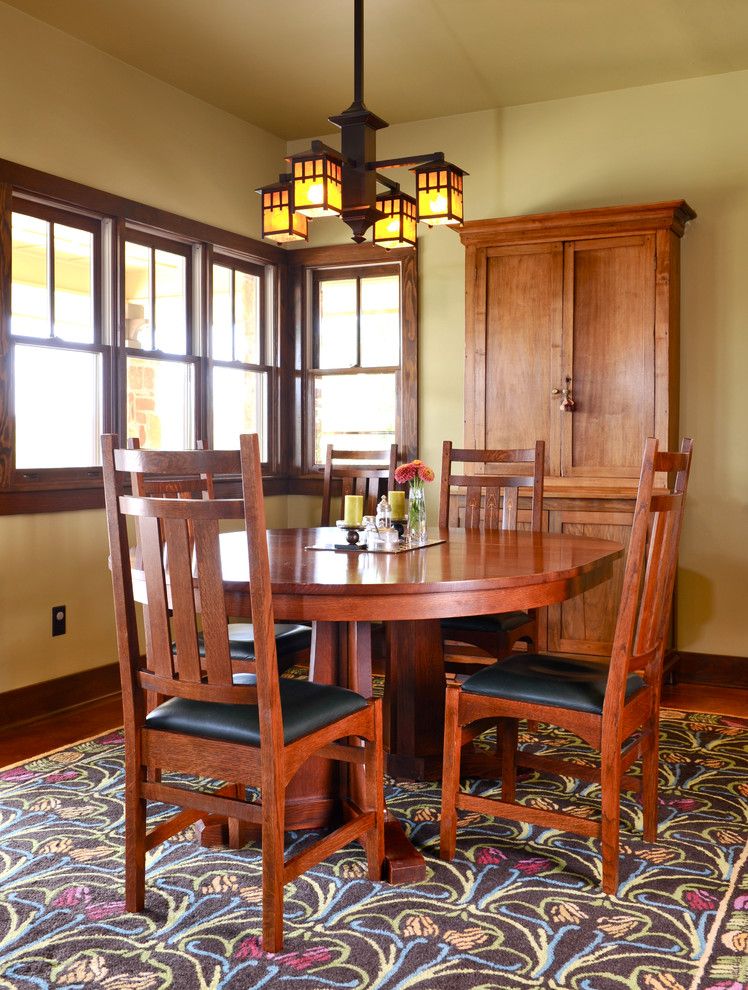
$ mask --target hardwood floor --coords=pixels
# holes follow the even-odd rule
[[[11,726],[0,731],[0,766],[7,766],[107,731],[122,725],[121,695],[115,694],[97,701],[71,708],[50,716]]]
[[[123,724],[120,695],[113,695],[93,703],[82,705],[54,715],[0,730],[0,767],[7,766],[115,728]],[[695,684],[683,683],[663,688],[662,706],[689,711],[698,711],[742,717],[748,717],[748,691]]]

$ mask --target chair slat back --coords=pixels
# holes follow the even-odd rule
[[[278,678],[264,512],[259,520],[256,501],[262,498],[259,444],[250,445],[243,463],[238,452],[195,451],[169,452],[118,449],[116,436],[102,438],[105,489],[124,706],[140,719],[144,718],[143,690],[157,690],[160,695],[186,697],[194,700],[255,703],[261,694],[279,712],[269,720],[282,746]],[[270,635],[255,641],[258,688],[234,684],[220,556],[219,523],[228,520],[244,519],[249,543],[260,545],[265,554],[265,572],[260,566],[259,591],[252,572],[250,599],[271,616]],[[139,487],[148,491],[151,475],[193,479],[216,474],[241,474],[244,484],[255,475],[251,512],[249,500],[125,494],[125,481],[139,474]],[[136,624],[133,580],[144,580],[147,606],[144,610],[146,669],[142,667]],[[127,518],[136,518],[142,567],[142,579],[127,537]],[[206,645],[201,658],[198,646],[198,618]]]
[[[529,488],[531,492],[531,526],[533,531],[541,531],[544,475],[544,441],[536,441],[534,448],[518,449],[455,449],[450,441],[443,442],[439,521],[440,527],[462,527],[469,529],[513,530],[517,528],[518,520],[520,488]],[[472,473],[455,471],[454,464],[476,466]]]
[[[363,495],[364,515],[375,515],[378,499],[388,491],[396,488],[394,477],[398,457],[397,444],[392,444],[389,449],[367,451],[335,449],[331,443],[327,447],[323,480],[323,494],[321,512],[321,525],[326,526],[334,524],[331,514],[334,491],[339,486],[342,498],[346,495]]]
[[[649,685],[659,683],[667,638],[677,565],[679,543],[682,527],[693,445],[691,438],[684,438],[679,452],[658,452],[658,440],[650,437],[646,442],[623,581],[622,594],[614,636],[608,684],[605,703],[608,716],[612,718],[616,707],[623,704],[626,678],[630,672],[641,672]],[[666,491],[655,489],[657,475],[662,472],[676,475]]]

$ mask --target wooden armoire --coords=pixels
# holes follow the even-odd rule
[[[683,200],[645,205],[616,207],[466,222],[459,230],[466,252],[465,446],[482,448],[529,447],[537,438],[546,440],[545,522],[550,531],[589,534],[627,543],[645,437],[654,435],[671,448],[678,446],[680,239],[695,213]],[[540,648],[560,653],[609,656],[623,571],[622,561],[610,581],[568,602],[549,608],[542,623]]]

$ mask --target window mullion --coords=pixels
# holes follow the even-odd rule
[[[151,315],[151,347],[152,353],[156,351],[156,277],[156,269],[155,248],[150,247],[150,293]]]
[[[54,223],[50,222],[48,228],[47,277],[48,281],[50,324],[49,338],[55,338],[55,280]]]
[[[236,362],[236,323],[237,319],[236,308],[236,268],[231,268],[231,286],[230,290],[231,298],[230,302],[231,308],[231,349],[232,361]]]

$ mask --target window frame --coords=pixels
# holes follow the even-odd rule
[[[283,249],[202,222],[196,221],[18,164],[0,158],[0,514],[66,511],[104,506],[100,466],[15,470],[15,428],[12,393],[14,340],[10,333],[12,233],[11,220],[13,209],[28,204],[62,214],[62,220],[74,226],[79,217],[101,225],[96,283],[100,288],[98,329],[102,350],[102,428],[108,432],[118,432],[123,443],[126,438],[126,362],[124,312],[124,239],[161,238],[164,250],[190,253],[194,276],[188,287],[188,302],[192,308],[193,330],[190,347],[195,365],[194,431],[198,440],[207,437],[207,390],[209,383],[207,343],[210,312],[211,260],[214,254],[256,266],[264,272],[266,363],[271,366],[270,377],[278,382],[282,307],[279,300],[286,262]],[[280,456],[280,412],[277,387],[268,391],[268,463],[263,466],[265,494],[284,492],[283,462]],[[237,486],[233,482],[220,486],[228,492]],[[136,350],[130,352],[141,356],[158,352]]]
[[[93,235],[93,274],[92,282],[94,342],[90,344],[75,343],[56,338],[53,333],[48,339],[12,333],[11,323],[12,303],[12,270],[9,277],[7,315],[8,324],[7,343],[10,370],[7,391],[10,420],[15,442],[15,381],[13,373],[15,347],[20,345],[99,354],[101,359],[101,392],[102,432],[110,432],[114,423],[111,398],[113,374],[112,344],[104,324],[102,281],[102,255],[105,233],[102,219],[93,217],[88,213],[13,193],[10,198],[10,221],[14,213],[42,219],[53,227],[55,222],[87,231]],[[101,477],[101,467],[93,464],[62,468],[17,468],[15,461],[15,445],[14,441],[10,463],[6,469],[9,480],[8,487],[32,490],[54,488],[71,489]],[[49,283],[51,326],[54,331],[54,276]],[[54,274],[54,248],[52,248],[52,274]],[[8,251],[12,257],[12,232]]]
[[[396,441],[400,459],[408,460],[417,456],[418,444],[418,317],[417,294],[417,249],[386,250],[372,244],[352,245],[289,250],[289,305],[293,334],[293,364],[289,363],[289,389],[293,392],[300,414],[294,423],[288,423],[288,434],[293,442],[293,462],[296,478],[289,483],[290,494],[315,492],[324,467],[314,463],[313,381],[324,369],[313,368],[314,353],[315,291],[320,278],[350,277],[350,273],[367,275],[399,272],[400,279],[400,368],[397,388]],[[350,373],[373,373],[378,368],[352,369]]]
[[[119,434],[121,438],[127,435],[127,385],[128,359],[140,357],[147,360],[185,365],[192,369],[192,414],[193,440],[202,439],[204,432],[201,396],[202,392],[201,384],[202,376],[199,330],[195,316],[194,293],[194,249],[189,243],[166,237],[157,232],[126,226],[122,234],[121,252],[122,270],[119,283],[122,287],[122,317],[116,330],[116,345],[121,357],[121,380],[118,391],[117,422],[122,425]],[[125,294],[126,250],[127,242],[150,248],[152,257],[151,286],[152,323],[157,333],[158,328],[155,318],[155,252],[159,250],[184,257],[185,261],[186,349],[183,355],[156,349],[135,348],[127,346],[125,312],[127,299]]]
[[[263,443],[268,456],[262,462],[263,469],[276,473],[280,470],[278,454],[278,396],[280,369],[278,339],[281,334],[272,332],[273,316],[273,300],[277,290],[273,276],[266,266],[254,261],[236,256],[216,248],[211,250],[208,262],[208,318],[206,348],[208,357],[206,390],[206,436],[213,439],[213,371],[216,366],[264,374],[266,378],[266,435]],[[228,267],[232,273],[232,308],[235,301],[235,275],[237,271],[258,277],[260,293],[259,307],[260,313],[260,330],[259,363],[222,360],[213,356],[213,270],[215,266]],[[232,351],[236,343],[232,338]]]

